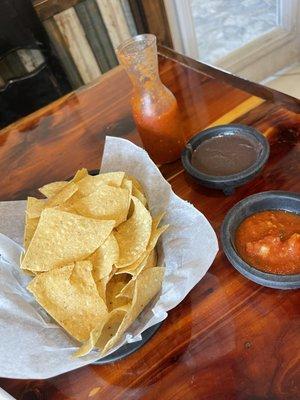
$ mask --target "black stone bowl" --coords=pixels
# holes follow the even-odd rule
[[[282,275],[263,272],[251,266],[242,259],[236,251],[234,242],[236,230],[243,220],[249,216],[255,213],[268,210],[282,210],[300,214],[300,194],[281,191],[270,191],[268,192],[262,192],[248,197],[242,200],[230,209],[223,222],[221,229],[221,240],[224,252],[231,264],[243,275],[247,278],[261,285],[277,289],[295,289],[300,288],[300,274],[288,275]]]
[[[239,124],[230,124],[228,125],[221,125],[202,131],[193,137],[187,144],[181,155],[181,159],[185,170],[201,184],[207,187],[222,190],[225,195],[233,194],[235,188],[244,184],[252,179],[260,173],[268,159],[270,150],[268,141],[262,134],[252,127]],[[258,157],[254,163],[248,168],[238,173],[224,176],[215,176],[206,174],[201,172],[191,164],[191,156],[193,151],[204,141],[216,136],[225,135],[231,135],[234,134],[238,134],[257,142],[259,149]]]

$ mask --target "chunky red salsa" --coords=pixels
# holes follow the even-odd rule
[[[266,211],[257,213],[250,216],[241,223],[236,232],[235,239],[235,247],[242,259],[252,266],[265,272],[277,274],[300,274],[300,215],[295,214],[288,212],[274,210],[276,211]]]

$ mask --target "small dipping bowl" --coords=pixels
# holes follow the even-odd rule
[[[235,188],[244,184],[258,175],[264,166],[268,159],[270,150],[268,141],[262,134],[252,127],[239,124],[231,124],[227,125],[221,125],[202,131],[193,137],[187,144],[181,155],[181,159],[185,170],[201,184],[207,187],[222,190],[226,196],[234,193]],[[198,160],[199,167],[193,160],[198,150],[202,151],[202,156],[199,152],[200,157]],[[210,166],[211,162],[216,162],[216,166]],[[216,172],[213,174],[214,168],[216,168]],[[224,174],[227,169],[228,173]]]
[[[300,288],[300,274],[289,275],[279,274],[274,274],[261,271],[251,266],[242,259],[235,248],[235,234],[237,229],[244,220],[251,215],[263,211],[278,210],[287,211],[296,214],[300,214],[300,194],[281,191],[271,191],[267,192],[262,192],[248,197],[242,200],[232,207],[227,214],[223,222],[221,229],[221,240],[224,252],[231,264],[243,275],[247,278],[261,285],[277,289],[295,289]]]

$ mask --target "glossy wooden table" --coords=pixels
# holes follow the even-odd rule
[[[0,386],[19,400],[40,399],[54,400],[71,399],[120,399],[249,400],[300,400],[300,292],[273,290],[259,286],[247,280],[233,269],[221,250],[208,273],[177,308],[171,311],[168,318],[158,332],[141,350],[122,361],[106,366],[91,366],[44,381],[0,380]],[[250,183],[238,189],[235,195],[227,198],[220,192],[203,188],[186,175],[179,161],[160,168],[178,195],[192,203],[205,214],[217,232],[227,211],[238,201],[250,194],[273,189],[300,191],[300,104],[298,100],[255,84],[250,83],[166,50],[161,49],[160,66],[162,81],[176,94],[184,116],[186,133],[189,137],[208,126],[235,121],[255,126],[267,136],[271,145],[270,159],[262,174]],[[0,135],[0,171],[1,175],[0,198],[4,200],[24,198],[38,187],[50,181],[68,178],[79,168],[84,166],[90,169],[99,167],[105,134],[124,137],[141,144],[134,125],[129,104],[130,84],[123,70],[119,67],[105,75],[95,84],[71,94],[2,131]]]

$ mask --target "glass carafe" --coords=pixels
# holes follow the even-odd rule
[[[119,46],[117,50],[118,59],[125,68],[133,85],[132,106],[133,116],[144,146],[153,160],[159,164],[169,163],[178,159],[185,144],[182,122],[176,98],[170,90],[163,85],[159,77],[158,68],[156,37],[150,34],[144,34],[133,37]]]

